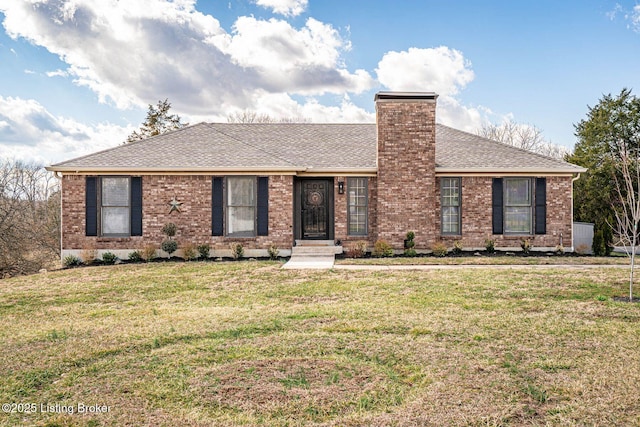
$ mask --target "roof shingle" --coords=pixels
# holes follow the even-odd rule
[[[47,169],[61,172],[116,171],[140,172],[145,171],[256,171],[298,171],[317,172],[375,171],[377,161],[376,124],[254,124],[200,123],[179,130],[53,165]],[[583,168],[516,148],[442,125],[436,125],[436,170],[450,172],[497,172],[513,170],[567,173],[583,172]]]

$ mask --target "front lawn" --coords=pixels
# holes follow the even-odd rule
[[[161,263],[82,268],[0,280],[0,404],[0,425],[92,426],[329,425],[434,425],[640,425],[640,305],[612,301],[613,297],[627,295],[627,270],[606,268],[575,269],[473,269],[373,272],[341,270],[309,272],[280,270],[281,263],[261,262]]]
[[[447,255],[446,257],[438,257],[431,255],[409,257],[401,256],[391,257],[343,258],[335,260],[337,264],[363,265],[627,265],[631,264],[629,258],[620,254],[607,257],[564,255],[547,255],[543,254],[523,255],[519,253],[508,255],[502,253],[490,255],[475,255],[468,253],[460,256]]]

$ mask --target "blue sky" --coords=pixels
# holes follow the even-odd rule
[[[144,120],[148,104],[168,97],[174,110],[187,122],[225,121],[228,114],[248,109],[278,117],[300,117],[319,122],[374,122],[373,94],[380,90],[434,91],[440,94],[437,121],[473,133],[485,123],[508,120],[537,126],[548,141],[570,148],[575,144],[574,126],[605,93],[618,93],[624,86],[640,92],[640,3],[634,0],[522,1],[342,0],[126,0],[0,0],[0,156],[51,163],[117,145]]]

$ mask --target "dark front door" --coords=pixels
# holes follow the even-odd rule
[[[301,217],[302,239],[312,239],[325,240],[329,239],[329,208],[330,190],[329,192],[330,181],[326,180],[302,180],[301,203]]]

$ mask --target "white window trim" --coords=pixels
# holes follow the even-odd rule
[[[369,193],[368,195],[369,190],[368,179],[365,177],[347,177],[347,236],[368,236],[368,229]],[[350,189],[353,184],[351,183],[358,179],[362,179],[364,182],[365,202],[365,206],[359,205],[353,205],[359,208],[364,208],[365,213],[364,232],[362,233],[351,233],[351,204]]]
[[[99,182],[97,194],[98,222],[99,231],[98,235],[102,237],[114,238],[123,237],[131,237],[131,231],[131,177],[127,176],[100,176],[98,182]],[[117,206],[105,206],[103,203],[103,180],[113,178],[128,179],[128,191],[129,189],[127,205]],[[128,222],[128,231],[125,233],[104,233],[104,225],[103,208],[116,207],[127,208],[129,221]]]
[[[517,235],[525,236],[530,236],[534,234],[534,220],[535,208],[534,193],[535,179],[527,177],[505,177],[503,181],[503,235],[519,236]],[[507,221],[506,219],[508,207],[524,207],[529,209],[529,231],[511,231],[507,230]],[[529,205],[521,204],[507,205],[507,190],[509,181],[518,180],[526,180],[529,182]]]
[[[242,175],[238,176],[227,176],[224,181],[224,186],[225,190],[223,195],[224,199],[225,236],[235,238],[253,238],[257,236],[257,201],[258,197],[257,192],[257,176],[251,176]],[[252,207],[254,212],[253,219],[253,227],[252,231],[246,231],[229,233],[230,213],[230,207],[237,207],[235,206],[230,206],[229,201],[229,187],[230,189],[229,180],[232,179],[239,179],[241,178],[245,179],[252,178],[253,188],[253,194],[254,198]],[[246,205],[238,205],[238,207],[242,207]],[[246,207],[250,207],[247,204]]]
[[[440,205],[441,235],[450,236],[460,236],[462,233],[462,211],[461,207],[462,203],[462,183],[460,177],[443,177],[440,181]],[[444,207],[458,207],[458,232],[444,232]],[[457,180],[458,196],[458,205],[444,205],[444,200],[443,189],[445,180]]]

